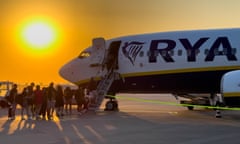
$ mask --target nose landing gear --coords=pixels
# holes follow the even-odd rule
[[[119,111],[118,106],[118,101],[115,99],[110,98],[110,100],[106,102],[104,111]]]

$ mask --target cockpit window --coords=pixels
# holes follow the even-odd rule
[[[79,58],[81,59],[89,57],[91,54],[91,53],[87,51],[83,51],[83,53],[82,51],[78,57]]]

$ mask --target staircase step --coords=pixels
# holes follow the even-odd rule
[[[96,102],[97,104],[89,106],[91,107],[91,109],[95,109],[94,110],[99,108],[104,98],[112,84],[114,80],[114,73],[109,73],[107,76],[102,79],[97,87],[97,91]]]

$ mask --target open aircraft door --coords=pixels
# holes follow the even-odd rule
[[[92,40],[92,47],[91,58],[91,62],[90,66],[93,67],[98,67],[102,66],[102,65],[105,55],[106,48],[105,47],[105,42],[104,38],[96,38]]]

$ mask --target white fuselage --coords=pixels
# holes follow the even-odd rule
[[[106,68],[101,66],[110,50],[115,51],[114,57],[117,58],[118,69],[113,70],[119,73],[124,79],[123,84],[119,85],[119,91],[142,92],[193,92],[217,92],[220,88],[220,80],[223,74],[228,71],[235,70],[240,68],[240,29],[223,29],[221,30],[207,30],[189,31],[167,32],[120,37],[118,38],[107,40],[104,47],[102,48],[89,47],[82,52],[79,57],[74,59],[62,67],[59,74],[65,79],[73,83],[80,85],[85,85],[91,77],[100,77],[106,74]]]

